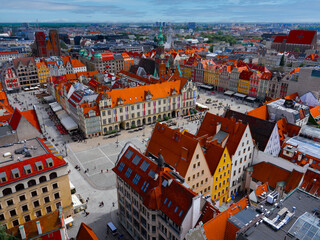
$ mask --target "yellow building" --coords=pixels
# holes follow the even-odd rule
[[[250,81],[242,79],[239,79],[238,90],[239,93],[246,94],[246,96],[249,92]]]
[[[189,67],[184,65],[182,68],[181,66],[182,70],[182,74],[184,78],[190,79],[191,77],[192,69]]]
[[[38,62],[40,63],[36,63],[38,71],[38,75],[39,83],[42,85],[47,83],[49,77],[50,79],[51,77],[49,69],[44,62]]]
[[[211,84],[209,85],[214,85],[214,77],[215,79],[214,67],[212,66],[208,67],[204,72],[204,83]]]
[[[227,202],[229,197],[228,192],[229,194],[229,188],[228,190],[230,180],[231,168],[232,161],[228,152],[227,147],[222,147],[215,144],[211,144],[206,151],[206,155],[207,161],[210,167],[211,172],[213,175],[213,179],[212,192],[211,196],[213,201],[220,205],[223,203]]]
[[[57,210],[61,205],[65,218],[73,216],[73,207],[70,187],[68,175],[67,162],[50,152],[49,144],[38,138],[34,138],[26,141],[22,147],[26,146],[32,157],[23,157],[23,161],[20,161],[22,154],[15,154],[15,149],[19,149],[17,145],[7,147],[1,150],[1,157],[4,151],[12,154],[14,160],[9,162],[5,162],[0,165],[0,206],[0,224],[10,228],[23,224],[29,221]]]
[[[215,67],[214,72],[213,81],[213,85],[217,87],[219,86],[219,79],[220,73],[220,69],[217,65],[217,67]]]

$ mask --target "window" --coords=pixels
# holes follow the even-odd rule
[[[196,186],[197,189],[199,187],[199,183],[197,183]]]
[[[47,187],[43,187],[42,190],[43,194],[44,193],[48,192],[48,188]]]
[[[16,210],[14,209],[9,212],[11,217],[13,217],[17,215],[16,212]]]
[[[193,175],[193,179],[195,179],[195,175]]]
[[[201,185],[203,185],[203,179],[201,182]]]
[[[125,165],[123,162],[120,162],[119,167],[118,165],[118,170],[121,172],[123,169]]]
[[[13,220],[15,221],[12,221],[13,226],[18,226],[19,225],[19,221],[17,220]]]
[[[56,183],[55,182],[52,186],[53,189],[57,189],[58,188],[58,184]]]
[[[238,172],[240,173],[241,172],[241,168],[239,168]]]
[[[199,159],[199,154],[197,154],[196,157],[196,159]],[[200,161],[198,164],[199,167],[200,163]]]
[[[47,214],[48,213],[52,212],[51,206],[50,206],[46,207]]]
[[[198,178],[200,174],[200,173],[198,171],[197,176]]]
[[[208,188],[208,191],[210,191],[211,187],[210,189],[210,185]]]
[[[150,164],[148,162],[144,161],[141,165],[140,168],[145,172],[149,166]]]
[[[218,177],[216,177],[216,181],[218,181]]]
[[[190,177],[188,177],[188,183],[190,181]]]
[[[240,158],[240,165],[242,162],[242,158]]]
[[[205,180],[206,184],[208,182],[208,178],[206,178]]]
[[[61,205],[61,202],[57,202],[59,203],[56,203],[56,207],[58,210]]]
[[[0,221],[6,220],[5,219],[4,214],[0,214]]]
[[[128,168],[125,174],[126,177],[129,178],[132,172],[132,169],[130,168]]]
[[[47,203],[51,202],[50,201],[50,200],[49,196],[48,196],[44,198],[44,202]]]
[[[24,205],[21,207],[23,212],[29,211],[28,210],[28,205]]]
[[[140,163],[141,157],[137,155],[133,158],[132,162],[133,164],[138,165],[139,161]]]
[[[201,174],[204,175],[204,170],[202,170]]]
[[[246,149],[243,149],[243,153],[247,152],[246,151]]]
[[[236,171],[235,170],[233,176],[237,175],[236,174]]]
[[[130,159],[133,154],[133,152],[129,149],[125,155],[126,158],[129,159]]]
[[[237,161],[235,161],[235,166],[237,166]]]
[[[42,216],[41,211],[42,210],[38,210],[36,213],[36,217],[41,217]]]
[[[10,206],[12,206],[14,203],[12,199],[11,199],[7,201],[7,205]]]
[[[33,203],[34,207],[39,207],[40,205],[38,200],[34,202]]]
[[[26,215],[25,217],[24,215],[25,222],[27,222],[31,220],[30,215]]]
[[[33,197],[37,196],[37,191],[32,191],[31,194],[32,198]]]
[[[196,164],[193,164],[193,168],[196,168]]]
[[[22,201],[26,200],[26,199],[25,195],[21,195],[20,197],[19,195],[19,200]]]
[[[55,193],[54,196],[55,199],[59,199],[60,197],[59,191],[58,193]]]
[[[140,175],[136,174],[133,180],[132,180],[135,185],[137,185],[140,179]]]

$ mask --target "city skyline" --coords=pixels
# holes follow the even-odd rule
[[[195,1],[187,0],[183,1],[179,0],[137,0],[131,1],[125,0],[120,2],[113,0],[96,0],[92,1],[82,0],[71,0],[66,3],[55,0],[50,1],[38,0],[32,0],[27,2],[20,0],[13,0],[2,3],[0,22],[74,22],[112,22],[116,23],[129,22],[153,22],[157,21],[174,22],[226,22],[235,23],[240,22],[244,23],[249,22],[291,22],[300,23],[320,22],[317,12],[320,7],[320,2],[315,0],[308,0],[304,1],[300,0],[281,0],[277,1],[269,0],[258,1],[250,0],[216,0],[213,5],[207,1],[201,0]]]

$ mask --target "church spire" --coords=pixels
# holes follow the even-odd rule
[[[158,40],[158,44],[159,46],[163,46],[164,42],[163,41],[163,36],[161,26],[159,28]]]

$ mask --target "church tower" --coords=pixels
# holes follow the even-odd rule
[[[163,36],[161,27],[161,25],[159,29],[158,40],[158,46],[157,51],[158,63],[159,69],[158,74],[159,72],[159,78],[165,78],[166,74],[166,60],[164,52],[164,47]]]

